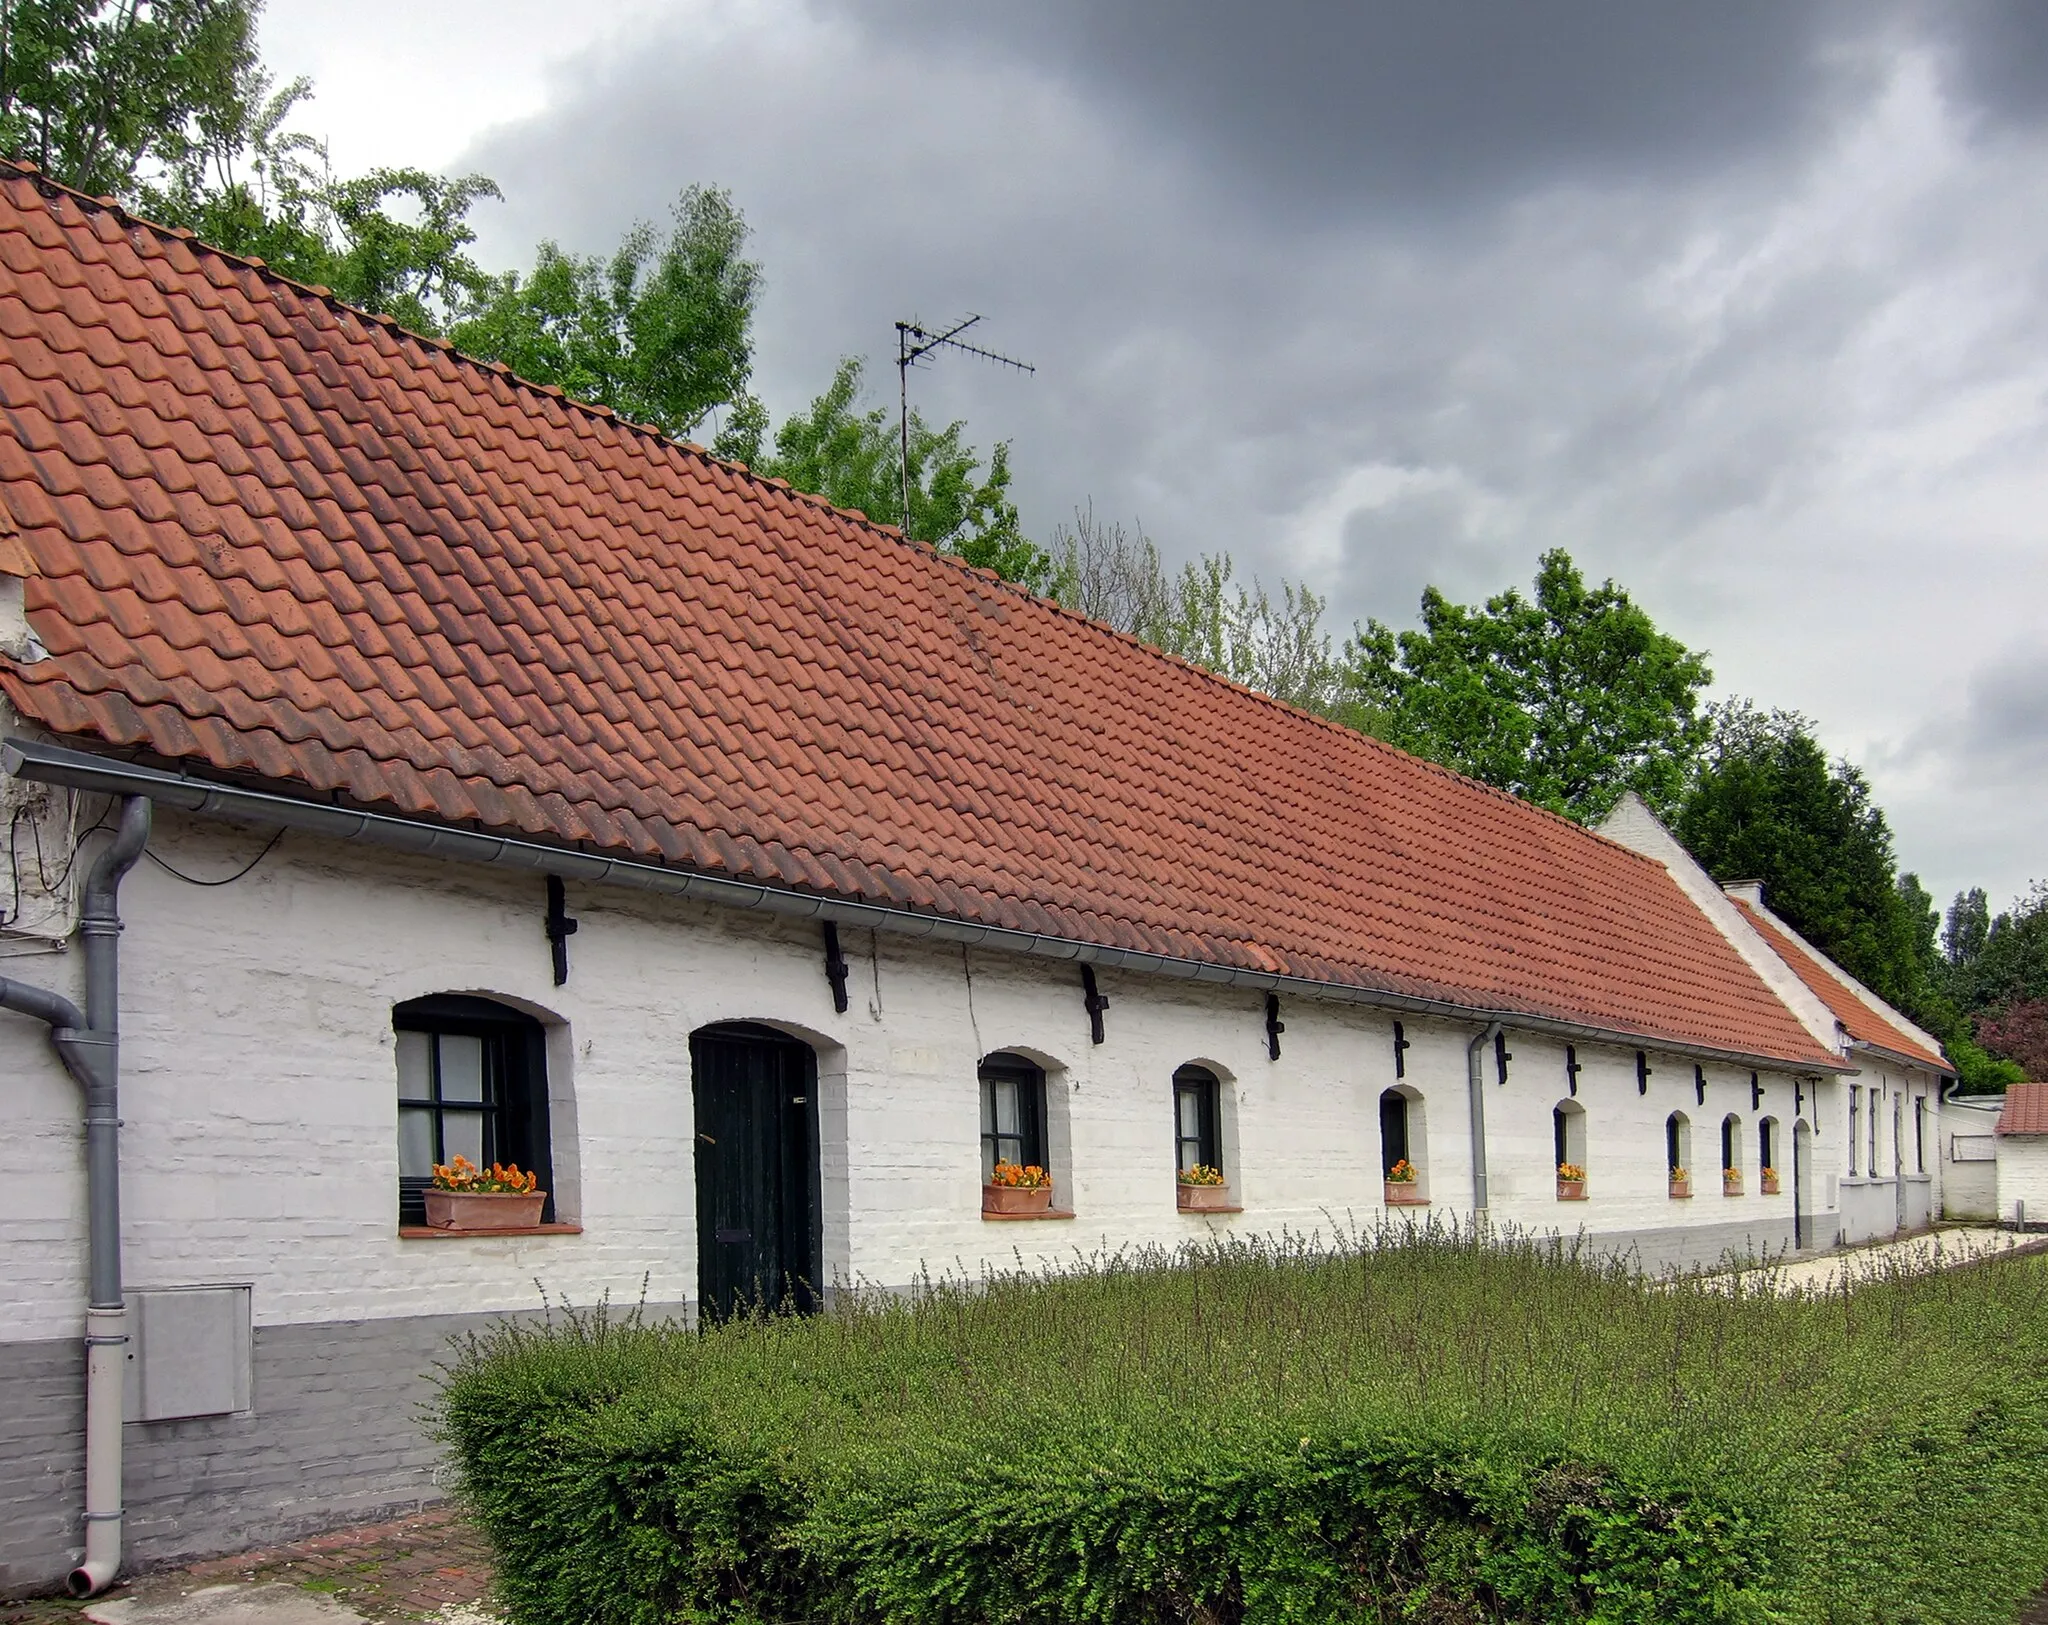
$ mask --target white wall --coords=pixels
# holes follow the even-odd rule
[[[1999,1137],[1997,1168],[1997,1214],[1999,1222],[2010,1224],[2023,1215],[2027,1227],[2048,1226],[2048,1136],[2007,1134]]]
[[[1943,1103],[1942,1168],[1942,1215],[1950,1220],[1993,1221],[1999,1216],[1996,1124],[2003,1105],[2003,1096],[1953,1097]],[[1956,1160],[1954,1153],[1960,1139],[1979,1155],[1967,1161]]]
[[[1283,1058],[1267,1058],[1262,995],[1105,972],[1107,1043],[1092,1046],[1075,967],[845,930],[853,1006],[835,1015],[815,928],[629,892],[570,886],[572,977],[553,987],[540,880],[290,835],[247,879],[214,890],[189,886],[145,861],[123,889],[123,1209],[129,1285],[252,1281],[259,1325],[533,1306],[536,1281],[575,1300],[694,1297],[695,1262],[689,1033],[711,1021],[772,1021],[819,1049],[827,1270],[893,1284],[951,1268],[1070,1259],[1077,1250],[1174,1243],[1216,1231],[1326,1231],[1381,1214],[1378,1096],[1393,1080],[1392,1017],[1357,1007],[1285,998]],[[1483,1055],[1494,1220],[1608,1236],[1790,1224],[1793,1080],[1765,1073],[1765,1107],[1781,1121],[1784,1193],[1760,1195],[1748,1070],[1709,1066],[1706,1105],[1696,1102],[1691,1062],[1655,1054],[1648,1095],[1638,1095],[1633,1049],[1578,1045],[1591,1201],[1555,1201],[1550,1110],[1567,1092],[1562,1041],[1511,1032],[1512,1072],[1504,1087]],[[555,1189],[582,1235],[420,1241],[397,1236],[393,1004],[437,991],[506,998],[552,1022]],[[0,1013],[0,1086],[12,1131],[1,1140],[0,1341],[76,1333],[83,1291],[83,1199],[78,1102],[38,1023]],[[991,1224],[979,1218],[977,1058],[1006,1047],[1039,1057],[1065,1108],[1064,1222]],[[1471,1194],[1465,1056],[1471,1026],[1404,1017],[1429,1150],[1424,1179],[1438,1213],[1464,1213]],[[1212,1219],[1175,1208],[1169,1078],[1186,1061],[1210,1065],[1225,1083],[1227,1170],[1244,1214]],[[232,874],[270,837],[160,812],[151,852],[198,877]],[[1663,1119],[1677,1107],[1695,1122],[1697,1196],[1673,1202],[1665,1189]],[[1722,1197],[1714,1161],[1721,1114],[1741,1114],[1745,1195]],[[73,953],[8,970],[78,994]],[[1820,1102],[1822,1158],[1839,1156],[1840,1112]]]

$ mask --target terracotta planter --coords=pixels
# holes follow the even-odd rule
[[[1226,1210],[1234,1207],[1228,1185],[1201,1185],[1177,1183],[1177,1204],[1180,1211],[1205,1212]]]
[[[1767,1173],[1761,1177],[1760,1185],[1761,1193],[1767,1195],[1775,1195],[1780,1194],[1780,1187],[1779,1176],[1775,1173]]]
[[[1669,1196],[1673,1199],[1687,1199],[1693,1195],[1690,1177],[1685,1178],[1673,1178],[1669,1180]]]
[[[982,1212],[993,1214],[1016,1215],[1037,1215],[1049,1212],[1053,1191],[1051,1184],[1034,1187],[1019,1187],[984,1184]]]
[[[1571,1180],[1559,1178],[1556,1183],[1558,1201],[1583,1201],[1587,1199],[1585,1179]]]
[[[1723,1190],[1724,1196],[1734,1197],[1743,1195],[1743,1182],[1740,1176],[1730,1179],[1724,1175],[1723,1184]]]
[[[547,1194],[544,1190],[525,1194],[461,1192],[429,1189],[423,1193],[428,1227],[446,1229],[503,1230],[529,1229],[539,1226]]]
[[[1384,1201],[1386,1206],[1428,1206],[1428,1199],[1420,1194],[1418,1182],[1409,1181],[1385,1181],[1384,1186]]]

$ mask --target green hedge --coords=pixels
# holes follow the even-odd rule
[[[1777,1296],[1747,1281],[1647,1280],[1558,1244],[1429,1231],[1316,1245],[1231,1245],[1173,1255],[1098,1259],[1057,1278],[1010,1275],[853,1300],[814,1320],[767,1318],[700,1334],[592,1313],[477,1338],[448,1371],[439,1423],[500,1558],[500,1593],[518,1625],[675,1621],[880,1621],[944,1625],[1069,1621],[1780,1621],[1835,1625],[2008,1625],[2048,1565],[2048,1260],[2022,1256],[1830,1294]]]

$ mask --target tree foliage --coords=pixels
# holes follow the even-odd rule
[[[1761,880],[1769,906],[1815,946],[1902,1012],[1941,1024],[1939,990],[1929,979],[1934,937],[1933,906],[1915,878],[1905,890],[1896,877],[1892,832],[1861,771],[1846,761],[1829,762],[1808,719],[1794,712],[1761,710],[1745,700],[1713,708],[1714,735],[1694,787],[1677,814],[1674,831],[1692,855],[1720,881]]]
[[[1981,1018],[1977,1024],[1977,1039],[1986,1049],[2014,1065],[2027,1078],[2048,1082],[2048,998],[2022,998],[2011,1001],[2002,1011]]]
[[[904,511],[897,421],[887,407],[861,407],[864,364],[859,358],[842,359],[829,386],[806,411],[786,420],[776,432],[773,453],[758,460],[763,471],[840,506],[859,510],[877,522],[897,525],[907,534],[1042,593],[1054,583],[1050,556],[1024,535],[1011,493],[1008,443],[996,444],[984,473],[979,452],[965,441],[961,420],[935,429],[913,410],[909,416],[908,515]]]
[[[1422,595],[1422,629],[1396,633],[1375,619],[1356,631],[1343,650],[1341,682],[1349,718],[1387,741],[1586,823],[1606,814],[1624,791],[1634,790],[1662,812],[1680,800],[1709,727],[1698,698],[1712,677],[1703,657],[1664,634],[1612,579],[1590,588],[1567,553],[1555,549],[1541,557],[1533,601],[1511,588],[1476,608],[1455,604],[1433,586]]]
[[[129,192],[145,169],[179,165],[233,116],[240,84],[256,66],[255,23],[261,0],[0,0],[0,152],[13,159],[31,161],[61,183],[94,195]]]
[[[523,377],[608,406],[635,421],[648,422],[677,437],[690,435],[716,411],[739,421],[741,441],[721,449],[742,449],[760,410],[749,393],[753,351],[751,324],[762,284],[761,267],[744,254],[749,229],[727,191],[692,185],[679,195],[665,240],[649,222],[636,224],[609,258],[574,256],[552,241],[542,242],[530,276],[512,272],[493,280],[450,336],[468,353],[504,362]]]
[[[1099,521],[1089,507],[1055,530],[1052,547],[1053,595],[1071,607],[1239,683],[1305,709],[1327,712],[1335,697],[1336,670],[1329,637],[1320,629],[1326,602],[1303,585],[1282,580],[1277,598],[1255,577],[1249,586],[1236,579],[1234,562],[1228,552],[1201,556],[1169,575],[1153,540],[1141,528],[1129,532],[1119,523]]]

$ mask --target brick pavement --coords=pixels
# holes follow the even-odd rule
[[[158,1598],[205,1586],[243,1581],[287,1583],[326,1593],[372,1620],[393,1622],[429,1618],[447,1606],[483,1603],[491,1583],[490,1553],[484,1538],[452,1509],[440,1506],[392,1523],[343,1528],[276,1548],[212,1559],[126,1581],[105,1595]],[[0,1603],[0,1625],[78,1625],[82,1604],[60,1599],[40,1599],[15,1604]]]

